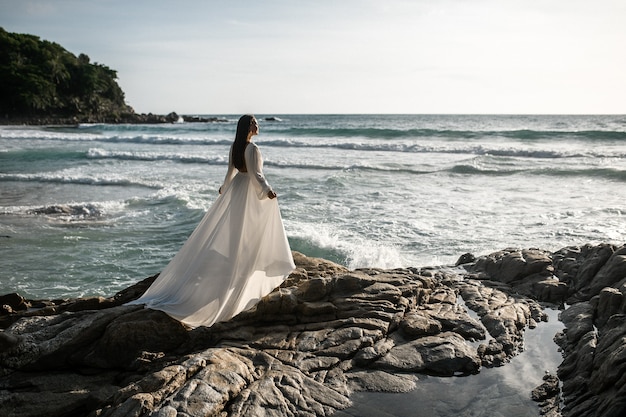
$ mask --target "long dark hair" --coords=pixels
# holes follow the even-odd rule
[[[254,115],[247,114],[240,117],[237,126],[236,134],[232,149],[233,164],[239,171],[244,172],[247,170],[244,156],[244,152],[248,143],[247,140],[251,125]]]

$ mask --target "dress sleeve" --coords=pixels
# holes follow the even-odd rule
[[[263,161],[261,153],[257,145],[253,143],[248,144],[248,148],[252,148],[246,154],[247,158],[246,160],[246,164],[249,175],[253,175],[255,179],[259,184],[261,188],[259,195],[259,199],[268,198],[267,193],[272,190],[272,189],[268,182],[263,173]]]
[[[228,169],[223,183],[221,187],[220,188],[220,193],[223,193],[230,184],[236,173],[236,170],[234,166],[232,155],[233,150],[231,145],[231,148],[229,154]]]

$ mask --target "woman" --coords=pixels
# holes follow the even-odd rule
[[[144,304],[149,308],[161,310],[191,327],[210,326],[216,322],[227,320],[256,304],[260,299],[282,283],[295,267],[284,229],[275,193],[263,174],[263,163],[260,151],[251,138],[259,133],[258,121],[251,115],[244,115],[239,119],[235,140],[230,149],[228,169],[224,182],[219,191],[220,195],[181,249],[142,297],[129,304]]]

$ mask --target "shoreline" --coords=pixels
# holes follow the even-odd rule
[[[0,118],[0,126],[75,126],[81,124],[97,124],[101,123],[108,124],[168,124],[185,122],[188,123],[208,123],[225,122],[225,119],[218,117],[202,117],[194,115],[180,115],[175,112],[170,112],[169,114],[163,115],[148,113],[131,113],[115,115],[90,115],[58,116],[50,115],[19,117],[10,117]]]
[[[13,308],[4,295],[0,337],[0,384],[7,393],[0,397],[0,411],[11,413],[20,408],[22,417],[41,415],[43,403],[48,415],[119,415],[184,412],[192,415],[199,403],[206,412],[227,412],[232,416],[262,415],[285,406],[295,415],[331,415],[352,405],[351,395],[360,391],[405,393],[420,387],[420,375],[447,377],[464,375],[470,385],[473,376],[485,368],[504,367],[524,349],[525,332],[531,332],[546,319],[545,306],[562,307],[559,318],[566,328],[554,336],[565,357],[556,372],[545,375],[544,382],[530,393],[542,416],[617,416],[626,409],[625,386],[617,383],[626,366],[614,353],[625,350],[626,245],[569,246],[553,253],[536,249],[507,249],[476,258],[466,253],[454,267],[399,268],[390,270],[371,268],[352,270],[325,260],[293,252],[297,267],[287,281],[253,308],[211,328],[188,329],[162,312],[122,304],[138,297],[156,276],[150,277],[110,297],[41,301],[36,306],[13,294]],[[189,391],[192,386],[204,386],[208,391]],[[47,385],[51,371],[55,376],[53,385]],[[76,395],[77,383],[84,394]]]

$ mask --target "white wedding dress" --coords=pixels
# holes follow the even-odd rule
[[[239,172],[234,166],[230,154],[228,171],[219,196],[184,245],[145,293],[138,299],[128,304],[144,304],[148,308],[161,310],[191,327],[210,326],[214,323],[227,320],[255,305],[259,300],[281,284],[295,267],[279,210],[277,199],[270,199],[266,196],[271,189],[263,173],[263,160],[257,144],[249,143],[244,152],[247,172]]]

